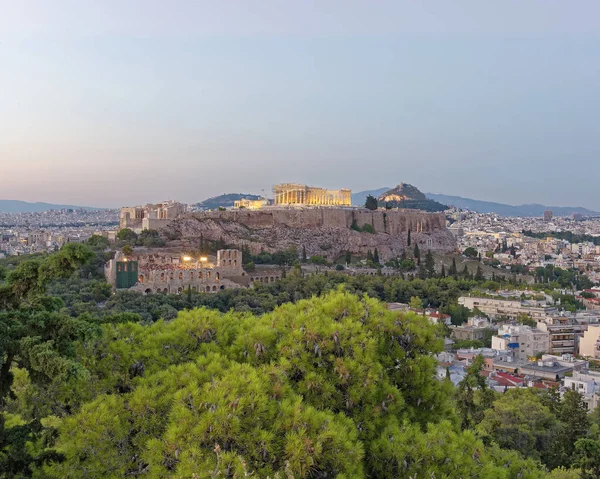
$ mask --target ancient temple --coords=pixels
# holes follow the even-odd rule
[[[330,190],[298,184],[288,183],[273,186],[274,200],[274,205],[295,205],[318,206],[351,206],[351,190],[347,189],[335,190]]]

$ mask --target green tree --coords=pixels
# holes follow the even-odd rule
[[[129,245],[124,245],[122,249],[122,253],[126,256],[131,256],[133,253],[133,248]]]
[[[117,240],[122,241],[134,244],[137,240],[138,236],[134,231],[128,228],[124,228],[124,229],[119,230],[117,234]]]
[[[102,237],[104,236],[94,234],[88,239],[87,243],[89,247],[96,249],[105,249],[109,247],[110,245],[108,238]]]
[[[418,265],[419,263],[420,265],[420,251],[418,245],[419,244],[415,244],[413,251],[413,256]]]
[[[380,260],[378,250],[376,247],[373,254],[373,262],[379,264],[380,262]]]
[[[465,264],[462,272],[461,273],[462,277],[465,279],[469,279],[469,273],[470,275],[468,268],[466,264]]]
[[[576,441],[575,445],[576,457],[575,465],[581,469],[581,478],[586,479],[595,479],[600,477],[600,441],[591,439],[582,438]]]
[[[64,303],[60,299],[49,297],[44,294],[50,282],[70,277],[78,268],[94,256],[87,246],[82,244],[68,243],[59,251],[41,260],[22,261],[9,275],[5,284],[0,285],[0,472],[3,477],[25,477],[31,475],[33,462],[56,458],[56,454],[40,452],[34,445],[35,435],[40,431],[39,418],[32,420],[19,418],[11,423],[10,416],[6,415],[6,406],[11,397],[12,388],[17,368],[27,373],[31,384],[37,388],[67,387],[69,383],[86,377],[86,369],[76,360],[74,342],[89,339],[99,334],[98,325],[86,320],[70,317],[60,310]]]
[[[412,309],[417,310],[422,310],[423,308],[423,303],[421,299],[417,296],[412,296],[410,299],[409,307]]]
[[[472,363],[467,369],[467,374],[459,384],[456,392],[457,406],[462,429],[472,429],[481,422],[484,416],[484,412],[489,409],[494,398],[494,393],[488,388],[485,378],[482,374],[484,366],[484,357],[480,355],[473,359]]]
[[[587,408],[582,396],[578,391],[572,390],[567,390],[563,395],[558,412],[558,418],[561,422],[563,426],[560,435],[560,441],[566,461],[562,465],[569,466],[573,461],[576,447],[575,445],[578,440],[586,436],[590,427],[590,420]]]
[[[452,263],[449,269],[448,274],[450,276],[456,277],[458,273],[456,262],[456,260],[453,256]]]
[[[468,247],[463,251],[463,255],[469,258],[474,259],[478,257],[478,253],[476,249],[472,247]]]
[[[114,324],[86,353],[96,396],[84,401],[73,414],[54,420],[52,427],[57,436],[56,448],[66,459],[43,467],[47,477],[88,477],[91,469],[97,477],[121,477],[128,471],[145,471],[155,477],[176,476],[191,477],[195,471],[229,471],[241,478],[245,472],[261,477],[315,477],[317,471],[325,477],[398,477],[395,469],[386,470],[385,464],[402,464],[403,434],[410,436],[453,415],[448,395],[452,386],[435,378],[436,362],[432,355],[442,350],[443,343],[437,328],[412,314],[398,315],[376,300],[340,291],[285,305],[264,316],[241,315],[236,312],[221,313],[204,309],[180,312],[177,318],[144,326],[133,324]],[[438,467],[450,471],[442,456],[418,466],[419,453],[441,435],[461,434],[450,422],[438,430],[431,426],[431,435],[409,454],[414,467]],[[411,425],[399,426],[399,418],[410,418]],[[486,455],[486,465],[495,467],[495,459]],[[473,453],[466,453],[456,464],[467,460]],[[304,281],[318,281],[324,277],[312,276]],[[392,434],[398,441],[388,441]]]
[[[547,406],[544,405],[540,396],[534,389],[524,388],[515,388],[507,391],[493,403],[493,407],[484,411],[484,417],[477,429],[483,437],[491,439],[504,449],[517,449],[526,457],[537,459],[548,465],[553,463],[556,449],[560,444],[556,441],[560,428],[560,423]]]
[[[371,195],[366,196],[365,207],[366,208],[372,211],[377,210],[378,206],[378,202],[376,198]]]
[[[407,236],[407,246],[411,246],[411,231],[409,228]]]
[[[302,247],[302,254],[301,261],[302,263],[306,263],[307,261],[306,249],[304,245]]]
[[[435,261],[433,256],[430,250],[428,250],[425,257],[425,268],[427,273],[427,277],[431,278],[435,277]]]
[[[485,279],[483,273],[483,269],[482,271],[481,265],[477,265],[477,268],[476,273],[474,279],[479,282],[483,281]]]
[[[311,264],[318,265],[323,265],[327,264],[327,260],[325,257],[318,255],[314,255],[310,257],[309,261]]]

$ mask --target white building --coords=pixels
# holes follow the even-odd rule
[[[590,324],[584,334],[582,338],[580,338],[579,351],[580,355],[587,358],[600,359],[600,324]]]
[[[599,404],[600,382],[600,373],[593,372],[583,373],[575,371],[572,377],[564,377],[564,385],[565,389],[571,389],[579,392],[583,397],[583,399],[590,411],[596,408]]]
[[[502,325],[499,330],[497,335],[492,337],[492,349],[512,351],[516,360],[526,361],[528,357],[536,356],[541,353],[547,352],[549,348],[549,333],[542,331],[523,325]]]

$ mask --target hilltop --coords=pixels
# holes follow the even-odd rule
[[[385,192],[378,197],[379,206],[387,206],[412,209],[418,209],[431,212],[435,212],[444,211],[448,207],[436,201],[430,199],[416,187],[412,185],[404,183],[400,183],[395,187]]]
[[[376,211],[333,208],[278,210],[235,210],[204,212],[186,215],[169,223],[170,234],[189,245],[197,244],[198,238],[211,241],[220,241],[238,248],[245,246],[254,254],[282,251],[290,247],[303,248],[309,256],[318,255],[333,260],[348,252],[362,256],[377,248],[380,256],[385,260],[398,257],[411,246],[418,245],[424,251],[429,249],[435,252],[452,252],[456,247],[455,239],[446,228],[445,216],[441,213],[426,213],[422,211],[380,210]],[[410,230],[412,243],[407,237]]]

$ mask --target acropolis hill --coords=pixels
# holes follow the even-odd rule
[[[353,254],[364,255],[369,250],[378,249],[380,257],[385,260],[400,256],[407,247],[408,232],[411,232],[411,249],[416,243],[423,252],[428,250],[446,252],[454,250],[456,246],[454,238],[445,226],[445,217],[443,213],[428,213],[416,210],[379,210],[373,211],[361,208],[333,207],[312,207],[300,208],[270,207],[255,211],[243,209],[184,214],[170,223],[168,230],[179,235],[182,240],[191,244],[201,236],[207,240],[221,240],[230,245],[240,248],[246,244],[254,254],[263,250],[272,252],[295,246],[299,249],[304,247],[308,255],[321,255],[333,260],[348,251]],[[357,231],[366,225],[371,225],[373,233]]]

